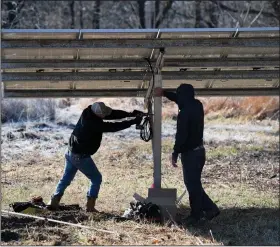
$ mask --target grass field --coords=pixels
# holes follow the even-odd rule
[[[206,120],[204,136],[207,155],[207,161],[203,171],[202,180],[205,190],[221,209],[221,215],[212,221],[196,227],[185,227],[168,221],[164,226],[150,223],[137,223],[133,221],[117,222],[113,216],[121,216],[129,206],[135,192],[145,197],[152,183],[153,172],[151,144],[139,140],[139,132],[132,128],[113,134],[105,134],[101,148],[93,157],[103,176],[103,182],[96,208],[104,213],[96,214],[87,213],[83,210],[74,210],[67,212],[46,212],[44,216],[55,219],[113,231],[113,234],[61,225],[32,219],[2,214],[1,221],[1,245],[174,245],[201,245],[205,244],[232,245],[280,245],[279,232],[279,122],[272,119],[279,119],[279,99],[272,97],[246,97],[241,99],[235,98],[202,98],[206,115]],[[32,196],[39,195],[47,202],[63,172],[64,154],[71,131],[82,109],[92,103],[92,99],[64,99],[57,102],[50,100],[28,101],[27,104],[17,100],[4,101],[1,120],[6,122],[2,127],[1,197],[2,209],[8,210],[10,203],[29,200]],[[172,151],[173,142],[176,129],[176,122],[170,119],[175,119],[178,111],[174,104],[164,101],[163,115],[162,178],[162,188],[177,188],[178,196],[182,194],[184,190],[181,167],[173,168],[169,163],[169,156]],[[89,181],[79,172],[74,181],[68,188],[62,200],[66,204],[78,204],[84,208]],[[143,109],[142,99],[97,99],[115,107],[130,111],[134,109]],[[178,211],[179,221],[189,213],[188,196],[184,196]]]
[[[212,244],[235,245],[279,245],[279,158],[278,143],[274,141],[263,144],[232,142],[206,142],[207,160],[202,179],[205,189],[222,210],[221,215],[212,221],[195,228],[188,228],[167,224],[162,226],[154,224],[138,223],[132,221],[116,222],[111,215],[122,215],[132,199],[132,195],[136,192],[145,197],[152,182],[153,169],[150,143],[145,143],[135,138],[128,140],[118,137],[111,137],[109,135],[104,138],[103,144],[98,153],[93,157],[103,175],[103,181],[97,206],[104,214],[92,214],[81,211],[72,211],[67,214],[47,213],[48,217],[114,231],[115,235],[72,227],[41,222],[31,219],[2,215],[1,245],[13,244],[28,245],[148,245],[156,244],[165,245],[191,245]],[[2,209],[7,209],[9,204],[16,201],[25,201],[34,195],[40,195],[47,201],[54,189],[63,171],[63,149],[56,149],[53,144],[53,154],[46,157],[39,150],[33,149],[14,158],[6,155],[2,165]],[[168,137],[163,139],[163,187],[177,188],[180,196],[184,189],[181,167],[175,169],[169,165],[169,155],[172,149],[173,138]],[[79,172],[76,178],[67,190],[61,203],[84,205],[89,181]],[[180,217],[188,214],[189,210],[187,195],[179,209]],[[41,132],[41,138],[49,138],[46,130]],[[11,142],[11,146],[17,145],[18,141]],[[258,138],[266,135],[259,133]],[[50,139],[45,143],[51,143]]]

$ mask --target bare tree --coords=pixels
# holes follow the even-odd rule
[[[23,9],[25,5],[24,0],[21,0],[17,2],[13,1],[5,2],[2,4],[5,5],[7,13],[7,17],[6,19],[2,19],[2,28],[16,28],[18,27],[21,10]]]
[[[195,28],[200,28],[201,26],[201,1],[199,0],[195,2],[195,14],[196,12],[195,19]]]
[[[280,16],[280,1],[278,0],[272,0],[274,1],[270,1],[270,3],[274,11],[274,13],[278,20],[279,22]]]
[[[170,1],[164,1],[163,4],[163,8],[161,12],[159,10],[159,5],[158,8],[158,12],[156,12],[156,22],[155,27],[158,28],[159,28],[159,27],[164,20],[166,17],[167,19],[168,13],[172,7],[172,6],[174,2],[173,0],[168,0]]]
[[[70,27],[71,25],[71,29],[74,29],[75,27],[75,14],[74,10],[75,2],[74,0],[70,2],[69,5],[70,10],[71,22]]]
[[[145,24],[146,17],[145,8],[146,0],[138,0],[137,2],[138,6],[138,10],[140,23],[140,27],[144,29],[145,27],[146,29],[146,22]]]
[[[265,1],[221,1],[215,0],[201,1],[203,0],[193,1],[156,0],[152,1],[145,0],[125,1],[103,1],[99,0],[91,1],[79,1],[72,0],[67,3],[64,1],[57,1],[55,5],[49,3],[45,1],[28,1],[28,4],[24,4],[24,0],[6,1],[2,3],[2,27],[5,28],[101,28],[145,28],[200,27],[236,27],[279,26],[279,18],[280,8],[279,0]]]
[[[84,11],[83,2],[82,1],[78,2],[80,3],[79,6],[79,17],[80,25],[80,29],[83,29],[84,28],[84,24],[83,17],[84,17],[83,12]]]
[[[100,28],[100,16],[101,2],[100,0],[96,0],[94,3],[93,18],[93,28],[98,29]]]

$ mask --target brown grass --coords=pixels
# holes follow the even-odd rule
[[[199,228],[180,229],[176,227],[160,226],[153,224],[137,223],[129,221],[116,223],[113,219],[98,219],[86,214],[87,219],[80,222],[85,225],[91,225],[97,228],[117,231],[118,235],[113,235],[75,228],[60,226],[41,226],[31,223],[22,229],[15,228],[2,230],[18,231],[22,240],[16,244],[33,245],[73,244],[78,245],[189,245],[213,244],[238,245],[279,245],[278,232],[280,227],[277,222],[278,200],[279,194],[276,180],[270,179],[274,172],[277,162],[275,146],[271,146],[273,152],[263,150],[259,151],[261,155],[253,156],[257,149],[253,145],[233,146],[225,144],[221,147],[207,147],[208,160],[203,175],[203,183],[206,190],[222,209],[222,214],[216,219]],[[115,145],[109,142],[102,146],[97,154],[93,157],[103,175],[103,182],[97,205],[98,209],[112,214],[121,215],[128,206],[135,191],[146,198],[148,189],[152,183],[153,168],[152,164],[150,143],[144,143],[139,140],[121,144],[120,148],[116,150],[110,150]],[[15,201],[25,201],[33,195],[42,195],[46,201],[53,191],[62,173],[64,160],[62,153],[47,159],[38,152],[18,160],[12,160],[8,163],[2,164],[2,208],[7,208],[8,204]],[[175,169],[170,166],[168,161],[172,146],[173,140],[168,139],[163,142],[163,187],[177,188],[180,196],[184,189],[181,168]],[[84,207],[89,181],[79,172],[76,178],[67,190],[63,198],[62,203],[73,204],[78,203]],[[189,211],[188,200],[185,196],[180,212],[185,216]],[[265,160],[269,157],[271,165],[267,166]]]
[[[275,119],[279,118],[279,97],[259,96],[257,97],[244,97],[240,98],[226,97],[200,98],[204,105],[205,113],[206,115],[215,113],[228,118],[241,117],[245,117],[249,119],[255,119],[262,120],[266,118],[270,118]]]
[[[215,115],[216,116],[228,118],[241,118],[249,120],[256,119],[256,120],[271,119],[279,119],[279,97],[261,96],[256,96],[254,97],[199,97],[204,106],[205,115],[210,117]],[[102,101],[106,103],[110,106],[114,108],[118,108],[123,109],[128,111],[132,111],[133,109],[144,110],[143,99],[141,98],[89,98],[85,99],[80,99],[79,102],[80,108],[82,109],[86,107],[90,104],[95,101]],[[175,118],[178,113],[178,109],[176,105],[166,99],[163,99],[163,106],[162,115],[164,119]]]

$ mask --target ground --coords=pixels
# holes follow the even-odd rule
[[[205,189],[221,209],[221,215],[215,219],[200,226],[188,228],[168,222],[164,225],[149,224],[144,222],[138,223],[131,221],[117,222],[114,217],[123,214],[135,192],[145,197],[152,182],[153,171],[151,145],[140,140],[137,131],[133,128],[113,134],[105,134],[100,150],[92,157],[103,175],[103,182],[96,208],[105,213],[95,215],[78,210],[61,213],[47,213],[46,217],[80,224],[114,232],[109,233],[41,221],[33,219],[2,214],[1,227],[2,245],[150,245],[154,244],[165,245],[191,245],[212,244],[235,245],[280,245],[279,236],[279,126],[278,121],[241,122],[231,119],[206,120],[205,135],[205,145],[207,153],[207,160],[203,173],[202,181]],[[73,124],[57,123],[29,123],[5,124],[2,129],[2,172],[1,176],[2,194],[2,209],[9,209],[9,204],[18,201],[27,201],[34,195],[41,195],[46,202],[50,197],[63,172],[64,152],[67,146],[67,140],[73,128]],[[177,188],[179,197],[184,191],[181,167],[173,168],[169,163],[169,156],[172,150],[176,121],[166,120],[163,125],[162,187]],[[67,204],[78,204],[84,208],[89,181],[79,172],[76,178],[68,188],[61,202]],[[184,196],[179,210],[180,218],[189,213],[188,197]]]

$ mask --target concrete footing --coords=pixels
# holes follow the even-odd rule
[[[158,205],[161,208],[163,220],[172,219],[170,220],[175,220],[177,212],[176,202],[177,196],[177,190],[175,189],[168,189],[164,188],[164,189],[153,188],[149,188],[148,194],[148,198],[144,201],[149,202],[151,202]]]

